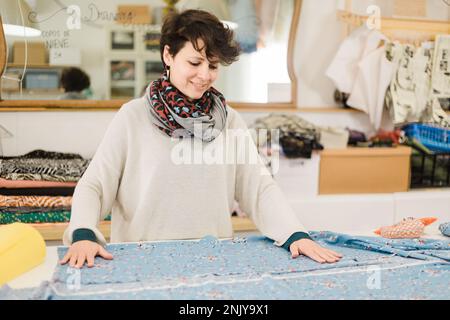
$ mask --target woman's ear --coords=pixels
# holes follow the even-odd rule
[[[170,67],[172,63],[173,59],[173,58],[169,51],[170,47],[167,45],[165,45],[164,48],[163,53],[163,57],[165,65]]]

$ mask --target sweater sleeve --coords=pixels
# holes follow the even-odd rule
[[[269,171],[262,161],[259,155],[250,133],[244,121],[237,112],[234,112],[236,117],[237,125],[243,133],[238,135],[236,180],[235,195],[241,209],[248,215],[261,233],[269,238],[274,240],[277,246],[283,246],[291,236],[298,232],[306,232],[306,230],[299,220],[279,187],[273,179]]]
[[[70,245],[73,241],[73,232],[78,229],[89,229],[93,231],[98,242],[105,246],[106,241],[103,235],[98,228],[99,222],[109,215],[116,197],[125,162],[127,146],[127,134],[126,109],[126,104],[116,114],[108,127],[102,140],[95,153],[87,169],[77,184],[72,200],[72,206],[70,223],[63,236],[63,244]]]

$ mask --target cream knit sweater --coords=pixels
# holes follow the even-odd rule
[[[235,110],[227,106],[228,114],[226,128],[219,137],[207,144],[198,139],[172,139],[155,127],[150,120],[150,114],[142,97],[124,104],[113,118],[88,168],[77,184],[73,198],[70,225],[65,231],[63,239],[65,245],[71,245],[73,231],[79,228],[91,228],[102,245],[107,242],[97,227],[100,220],[112,213],[111,242],[130,242],[160,240],[193,239],[210,235],[220,238],[231,238],[233,234],[230,211],[231,212],[235,198],[244,212],[248,214],[261,233],[274,240],[276,245],[281,245],[295,232],[305,230],[260,159],[245,122]]]

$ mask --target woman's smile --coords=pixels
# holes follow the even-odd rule
[[[201,83],[190,81],[190,84],[198,91],[203,91],[207,89],[208,89],[208,83]]]

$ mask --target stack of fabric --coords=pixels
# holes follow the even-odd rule
[[[45,223],[68,222],[70,218],[70,214],[72,198],[76,184],[88,167],[90,160],[84,159],[78,154],[63,153],[36,150],[21,156],[13,157],[0,157],[0,224],[6,224],[15,222],[32,223]]]

